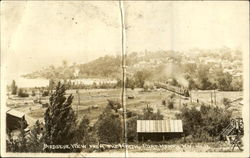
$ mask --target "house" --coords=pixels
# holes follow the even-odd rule
[[[183,133],[183,129],[182,120],[137,120],[137,131],[138,141],[161,141],[168,140],[174,138],[181,137]]]

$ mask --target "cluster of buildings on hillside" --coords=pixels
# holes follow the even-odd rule
[[[242,75],[243,69],[243,65],[241,60],[237,58],[235,60],[231,61],[227,59],[224,59],[220,57],[206,56],[192,56],[184,53],[178,56],[172,56],[161,58],[163,57],[159,57],[148,59],[141,58],[142,60],[131,66],[131,69],[151,68],[155,68],[163,64],[173,63],[177,63],[177,60],[181,60],[181,64],[197,64],[198,66],[201,65],[209,65],[210,68],[209,71],[211,73],[218,68],[222,68],[224,73],[228,73],[234,77],[237,78],[241,78],[243,74]]]

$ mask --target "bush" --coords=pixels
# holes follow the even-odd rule
[[[231,113],[231,112],[223,110],[223,109],[217,107],[213,107],[201,105],[200,110],[199,110],[194,107],[190,109],[186,107],[185,107],[181,110],[181,114],[177,114],[177,118],[183,120],[183,127],[185,135],[190,135],[197,140],[205,141],[214,140],[210,138],[214,138],[217,137],[220,132],[230,123]]]
[[[147,106],[147,107],[143,109],[143,115],[139,116],[139,119],[144,120],[163,120],[164,116],[162,115],[160,110],[156,110],[158,111],[155,113],[153,112],[153,108]]]
[[[122,121],[118,113],[114,112],[114,110],[109,106],[107,106],[107,107],[104,111],[99,117],[98,120],[95,125],[97,130],[97,135],[100,143],[120,143],[122,140]]]
[[[168,100],[167,103],[167,105],[169,109],[173,109],[174,107],[174,101],[172,100]]]
[[[104,143],[120,143],[122,140],[122,128],[123,130],[122,121],[122,115],[119,114],[118,109],[122,108],[120,102],[112,100],[108,100],[108,103],[102,114],[99,116],[97,121],[95,125],[96,132],[99,142]]]
[[[226,107],[224,108],[228,108],[230,105],[230,101],[231,103],[230,99],[226,98],[224,98],[222,99],[223,105]]]
[[[162,100],[162,105],[166,106],[166,101],[164,100]]]
[[[29,94],[28,94],[24,92],[23,93],[23,89],[19,89],[18,92],[18,97],[29,97]]]
[[[17,91],[17,87],[15,81],[13,79],[11,86],[11,94],[16,95]]]
[[[31,95],[33,96],[36,96],[35,90],[34,92],[33,90]]]
[[[43,91],[42,96],[44,97],[49,96],[49,91]]]
[[[128,118],[127,121],[127,138],[129,142],[133,142],[136,141],[137,137],[137,130],[136,132],[137,124],[137,118],[136,116],[134,117]]]

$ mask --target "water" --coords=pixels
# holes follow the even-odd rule
[[[35,87],[45,87],[49,85],[49,80],[45,79],[29,79],[21,77],[16,80],[14,81],[16,81],[16,85],[20,88],[24,88]]]

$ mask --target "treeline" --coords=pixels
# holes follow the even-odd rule
[[[106,89],[117,88],[117,83],[103,82],[98,83],[94,82],[91,84],[78,83],[73,82],[70,80],[68,80],[63,81],[63,83],[67,89]],[[57,80],[50,79],[49,82],[49,84],[47,88],[48,90],[52,90],[55,89]]]
[[[95,77],[104,78],[102,77],[109,78],[116,78],[120,76],[121,68],[121,57],[119,56],[104,56],[87,63],[83,64],[79,64],[73,63],[72,65],[68,65],[67,61],[63,61],[62,65],[58,67],[56,67],[53,65],[50,66],[41,70],[36,71],[29,74],[23,75],[23,77],[30,78],[35,78],[56,79],[72,79],[88,77]],[[78,71],[77,73],[75,72]]]

